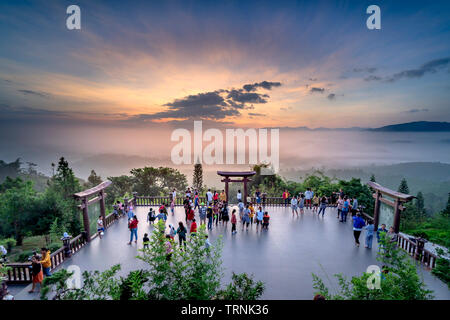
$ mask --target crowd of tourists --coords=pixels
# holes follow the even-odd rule
[[[244,201],[242,193],[239,189],[236,195],[237,205],[230,208],[225,190],[220,191],[208,189],[204,198],[200,198],[199,191],[188,188],[182,196],[185,219],[176,225],[168,224],[167,238],[174,240],[177,236],[180,246],[185,245],[188,237],[196,236],[198,226],[205,225],[208,231],[220,226],[225,227],[231,225],[231,234],[235,235],[240,230],[247,231],[255,226],[255,231],[265,231],[269,230],[270,215],[265,209],[265,195],[258,190],[254,193],[253,197],[249,196]],[[365,231],[365,248],[371,249],[374,236],[379,240],[381,233],[386,233],[393,242],[397,236],[392,228],[388,228],[383,223],[376,231],[371,219],[364,220],[362,213],[362,207],[355,196],[349,197],[341,190],[334,192],[329,196],[319,196],[309,187],[305,192],[292,195],[286,189],[282,195],[283,202],[286,207],[290,206],[293,217],[301,215],[307,212],[315,214],[319,217],[324,217],[329,206],[336,207],[336,217],[340,223],[347,223],[347,217],[350,217],[353,228],[354,241],[356,246],[360,247],[360,238],[362,231]],[[175,189],[170,194],[170,204],[166,203],[161,204],[158,209],[150,208],[147,217],[147,223],[152,224],[160,220],[167,221],[169,214],[175,216],[175,205],[179,195]],[[137,229],[139,221],[132,205],[125,206],[118,201],[113,208],[113,213],[118,216],[125,214],[128,218],[128,227],[130,231],[130,240],[127,244],[138,241]],[[102,235],[104,231],[101,216],[98,221],[98,232]],[[147,232],[143,240],[144,247],[148,247],[149,240]]]

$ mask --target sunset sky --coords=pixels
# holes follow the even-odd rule
[[[211,120],[242,126],[374,127],[394,123],[421,120],[449,121],[450,75],[450,6],[449,1],[342,1],[338,2],[324,1],[184,1],[177,1],[112,1],[1,1],[0,9],[0,122],[19,126],[32,122],[44,123],[50,126],[87,123],[110,126],[133,126],[198,119]],[[379,4],[383,23],[381,30],[367,30],[365,9],[371,4]],[[82,30],[67,30],[66,25],[66,7],[75,3],[81,7]]]

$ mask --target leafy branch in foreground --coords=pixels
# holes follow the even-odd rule
[[[383,269],[380,275],[379,287],[374,283],[375,279],[374,274],[365,272],[360,276],[355,276],[349,281],[341,274],[334,275],[338,280],[339,288],[336,293],[332,294],[326,286],[321,278],[312,273],[313,281],[313,287],[315,290],[315,294],[319,294],[330,300],[427,300],[433,298],[432,291],[426,289],[423,281],[419,276],[417,272],[416,266],[408,255],[396,246],[395,242],[390,241],[386,234],[381,234],[380,249],[377,260],[383,263]]]
[[[220,237],[212,246],[206,241],[207,237],[205,225],[199,227],[195,235],[191,234],[186,246],[181,247],[165,236],[165,223],[161,220],[155,226],[148,249],[141,249],[142,255],[136,257],[148,263],[148,269],[131,271],[127,277],[116,278],[117,273],[120,269],[120,265],[116,265],[105,271],[82,272],[83,283],[80,289],[67,287],[67,281],[73,274],[65,270],[55,272],[51,277],[45,278],[41,292],[41,298],[46,300],[51,291],[55,300],[194,300],[227,299],[243,300],[258,299],[264,291],[264,284],[260,281],[256,282],[246,274],[233,274],[232,281],[223,291],[220,287],[223,276],[222,260],[221,256],[223,244]]]

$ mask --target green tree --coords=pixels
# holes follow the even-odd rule
[[[398,188],[398,192],[404,193],[405,194],[409,194],[410,191],[408,186],[407,181],[404,177],[401,181],[401,182]]]
[[[97,175],[97,173],[93,170],[92,169],[89,178],[88,176],[88,181],[86,185],[87,188],[91,188],[96,186],[102,183],[103,181],[101,177]]]
[[[198,190],[200,191],[198,192],[202,191],[203,187],[203,173],[202,164],[199,162],[198,162],[194,165],[193,182],[193,187]]]
[[[442,215],[446,217],[450,217],[450,192],[449,194],[446,207],[442,212]]]
[[[371,182],[376,182],[376,179],[374,174],[371,174],[370,179]]]
[[[223,275],[221,253],[223,244],[220,238],[211,246],[206,246],[205,240],[207,235],[205,226],[200,226],[196,235],[192,235],[183,250],[164,235],[165,226],[162,220],[156,224],[151,237],[149,248],[140,250],[142,254],[137,257],[148,264],[147,270],[139,270],[131,271],[126,278],[117,278],[116,273],[121,268],[119,264],[103,272],[96,271],[83,273],[83,283],[81,288],[68,288],[67,281],[72,274],[64,270],[60,270],[44,280],[40,298],[46,300],[51,291],[55,300],[96,300],[100,299],[117,300],[197,300],[224,299],[237,299],[246,300],[259,298],[264,290],[264,284],[244,274],[233,275],[233,281],[222,290],[220,286]],[[173,252],[168,260],[167,245],[168,241],[172,244]]]
[[[46,191],[46,197],[54,202],[54,207],[57,216],[61,216],[60,221],[64,229],[73,234],[78,234],[81,229],[81,225],[80,214],[77,201],[74,199],[73,194],[81,191],[81,186],[79,181],[75,176],[73,171],[69,166],[68,162],[63,157],[60,158],[56,172],[49,182],[49,186]]]
[[[417,272],[416,266],[405,252],[398,248],[395,243],[390,241],[386,234],[381,234],[381,243],[384,247],[379,253],[378,260],[383,263],[383,274],[378,274],[380,281],[377,289],[374,274],[368,273],[364,273],[360,276],[354,276],[349,282],[345,277],[340,274],[334,275],[338,280],[339,287],[337,291],[333,293],[328,289],[321,278],[313,273],[313,286],[315,290],[315,294],[321,294],[328,300],[428,300],[433,298],[432,291],[426,289],[424,282],[422,281]]]
[[[232,281],[225,289],[218,292],[217,298],[221,300],[256,300],[260,298],[264,291],[265,287],[264,282],[260,281],[255,282],[252,276],[248,276],[246,273],[240,274],[235,274],[233,271],[232,277]]]
[[[16,240],[18,246],[22,245],[23,239],[27,233],[33,230],[36,219],[33,208],[37,198],[37,195],[33,188],[32,182],[28,181],[24,182],[18,177],[4,192],[0,194],[0,226],[1,234],[6,237],[13,236]]]

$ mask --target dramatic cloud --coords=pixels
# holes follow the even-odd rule
[[[249,116],[253,117],[257,116],[255,117],[263,117],[267,116],[265,114],[257,113],[248,113]]]
[[[270,90],[274,87],[278,87],[282,85],[281,84],[280,82],[273,82],[263,81],[259,83],[249,84],[247,84],[243,86],[243,89],[248,92],[252,92],[257,90],[259,88]]]
[[[368,81],[378,81],[382,80],[382,78],[378,76],[371,75],[367,77],[363,80]]]
[[[377,76],[370,76],[364,79],[367,81],[375,81],[394,82],[403,79],[421,78],[426,74],[431,73],[435,73],[440,70],[446,68],[450,63],[450,57],[445,58],[437,59],[428,62],[424,64],[418,68],[414,69],[405,70],[384,78]]]
[[[257,88],[261,88],[269,90],[273,87],[277,87],[282,84],[278,82],[272,82],[264,81],[259,83],[243,85],[243,88],[226,90],[222,89],[215,91],[190,95],[181,99],[177,99],[172,102],[167,103],[162,106],[168,107],[168,110],[151,114],[141,114],[133,117],[133,120],[143,121],[150,120],[179,119],[223,119],[227,117],[239,116],[242,109],[254,109],[253,104],[263,104],[268,102],[269,95],[255,92]],[[260,116],[263,114],[249,113],[250,116]]]
[[[46,98],[50,97],[50,94],[45,92],[44,92],[29,90],[22,89],[17,91],[19,92],[26,95],[32,95],[40,97]]]
[[[353,72],[358,73],[372,73],[376,71],[378,69],[374,67],[365,67],[363,68],[355,68],[354,67]]]
[[[430,110],[426,108],[421,108],[423,109],[411,109],[403,112],[408,113],[416,113],[423,112],[427,112]]]
[[[325,89],[326,88],[312,87],[311,88],[309,91],[312,93],[324,93]]]

